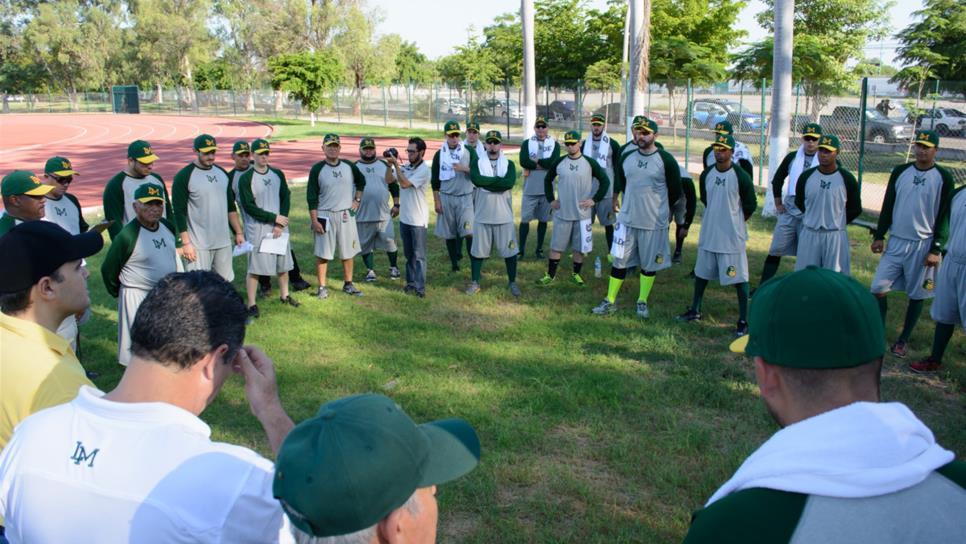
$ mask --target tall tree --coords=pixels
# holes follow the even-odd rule
[[[328,96],[343,78],[343,69],[336,57],[328,52],[302,52],[283,54],[269,59],[269,67],[273,86],[287,92],[309,110],[311,126],[315,126],[316,112],[329,102]]]
[[[425,85],[432,82],[434,75],[434,63],[427,58],[418,48],[414,42],[402,41],[400,45],[395,61],[395,74],[392,80],[397,83],[412,83],[420,85]]]
[[[362,92],[369,83],[390,81],[395,74],[395,61],[402,40],[396,35],[385,36],[377,40],[373,34],[378,21],[376,12],[366,14],[358,6],[349,8],[343,19],[341,26],[332,38],[333,44],[341,60],[345,70],[345,78],[353,88],[355,115],[360,113]]]
[[[912,14],[918,20],[910,24],[896,35],[902,45],[898,49],[897,59],[907,66],[893,76],[892,81],[899,82],[908,88],[918,88],[917,96],[921,95],[926,79],[940,79],[940,88],[958,93],[966,97],[966,17],[966,4],[959,0],[926,0],[922,9]]]

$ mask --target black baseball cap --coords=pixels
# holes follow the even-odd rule
[[[39,220],[22,222],[0,238],[0,255],[5,256],[0,261],[0,293],[12,293],[22,291],[31,287],[44,277],[49,276],[65,263],[89,257],[99,252],[103,246],[102,233],[93,231],[74,236],[55,223]]]

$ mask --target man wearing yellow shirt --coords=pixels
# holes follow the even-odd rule
[[[0,425],[0,449],[5,447],[16,425],[36,411],[70,401],[76,396],[81,385],[92,385],[67,341],[56,334],[57,327],[66,317],[82,311],[91,304],[87,288],[88,271],[81,260],[95,254],[104,246],[100,232],[90,232],[73,236],[56,224],[40,221],[30,221],[16,226],[0,239],[0,300]]]

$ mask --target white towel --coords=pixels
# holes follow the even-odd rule
[[[805,153],[804,152],[804,145],[796,150],[796,155],[790,165],[788,175],[783,188],[783,193],[788,196],[795,196],[796,192],[798,178],[805,169],[804,164]],[[817,166],[817,161],[814,155],[809,166]]]
[[[486,153],[485,147],[483,141],[478,139],[475,148],[476,152],[479,157],[483,157]],[[462,140],[462,144],[468,148],[471,147],[467,140]]]
[[[535,135],[531,137],[528,142],[528,149],[530,158],[535,161],[541,159],[545,159],[550,157],[555,146],[555,140],[549,135],[542,141],[545,148],[544,152],[541,154],[539,150],[540,142]]]
[[[706,506],[732,493],[749,488],[765,488],[790,492],[840,498],[864,498],[892,493],[919,484],[934,471],[952,461],[954,454],[938,445],[931,431],[903,404],[858,402],[807,419],[787,427],[776,433],[747,459],[730,479],[711,496]]]
[[[602,167],[606,168],[609,162],[611,152],[610,139],[607,133],[605,131],[601,136],[598,151],[595,155],[593,151],[593,135],[591,132],[585,140],[582,152],[583,155],[594,158]]]
[[[736,163],[741,160],[748,160],[754,167],[754,161],[751,153],[749,148],[745,144],[736,141],[733,156],[733,161]]]
[[[501,149],[498,156],[496,172],[495,174],[491,162],[486,154],[480,156],[478,163],[480,174],[486,177],[502,177],[506,175],[508,167],[508,161]]]
[[[456,149],[450,149],[448,144],[445,141],[440,149],[440,168],[439,177],[441,181],[447,181],[453,179],[457,173],[453,169],[454,165],[460,162],[464,148],[462,142],[458,142]]]

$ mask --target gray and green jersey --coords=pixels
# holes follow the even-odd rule
[[[338,165],[333,165],[324,160],[319,162],[312,166],[308,180],[306,195],[309,210],[338,212],[351,208],[354,197],[356,191],[364,191],[366,184],[366,179],[353,162],[339,158]]]
[[[290,209],[290,191],[287,185],[284,173],[276,168],[269,167],[266,172],[260,173],[253,168],[245,172],[239,180],[239,191],[243,209],[249,218],[246,224],[246,239],[252,240],[251,234],[254,230],[249,228],[256,223],[274,224],[277,215],[288,217]]]
[[[475,222],[482,224],[502,224],[513,223],[512,191],[516,178],[515,167],[513,161],[507,161],[507,171],[502,177],[497,175],[497,161],[492,161],[486,154],[479,158],[473,150],[470,166],[470,175],[472,183],[481,190],[475,192],[474,201]],[[480,172],[479,161],[488,161],[494,176],[483,176]]]
[[[675,158],[661,148],[646,155],[638,149],[631,149],[621,156],[617,168],[616,193],[623,193],[618,220],[622,225],[644,230],[667,230],[669,223],[669,219],[674,203],[681,197],[682,187],[680,169]]]
[[[544,182],[544,192],[548,201],[558,200],[560,204],[559,210],[555,211],[555,217],[569,221],[579,221],[591,218],[592,208],[582,209],[578,204],[581,200],[592,199],[595,203],[601,201],[605,196],[610,185],[610,181],[604,169],[593,159],[581,155],[575,159],[567,155],[559,159],[547,172]],[[559,178],[557,184],[557,195],[555,198],[553,180]],[[594,188],[594,178],[599,182],[595,192]]]
[[[594,159],[603,167],[612,182],[604,198],[612,198],[617,184],[616,177],[621,156],[621,147],[613,137],[607,135],[607,144],[602,146],[605,134],[600,139],[594,140],[592,131],[588,136],[582,149],[582,152]]]
[[[176,271],[176,238],[174,226],[163,218],[154,230],[148,229],[136,219],[124,226],[112,242],[101,267],[102,278],[107,291],[116,298],[121,287],[150,290],[166,275]]]
[[[736,141],[733,156],[733,162],[740,166],[748,175],[753,182],[754,174],[754,165],[748,157],[752,157],[750,151],[743,143]],[[702,161],[705,168],[714,166],[716,161],[713,151],[713,146],[709,146],[703,150]]]
[[[175,175],[172,186],[172,201],[178,233],[187,231],[191,242],[197,249],[208,250],[216,249],[232,246],[232,241],[228,213],[237,211],[234,194],[228,173],[217,164],[205,170],[193,162],[183,168]]]
[[[560,159],[560,144],[554,140],[547,139],[540,141],[534,136],[529,139],[522,140],[519,156],[519,166],[529,172],[524,181],[523,196],[541,196],[545,194],[545,179],[547,171]],[[539,154],[531,155],[529,142],[532,140],[537,143]],[[550,141],[554,141],[552,148],[548,145]],[[538,164],[544,170],[537,170]]]
[[[797,155],[797,151],[792,151],[786,155],[778,167],[772,180],[772,193],[774,198],[782,198],[784,184],[790,174],[791,166]],[[803,152],[803,165],[802,172],[811,168],[813,164],[817,164],[817,154],[809,155]],[[789,191],[790,196],[794,196],[797,180],[790,180]]]
[[[959,539],[964,533],[962,517],[949,514],[966,502],[966,462],[954,461],[931,473],[923,482],[898,492],[874,497],[847,499],[804,494],[757,487],[735,492],[694,513],[684,544],[718,544],[836,542],[891,544],[914,542],[963,542]]]
[[[17,225],[23,222],[23,221],[11,215],[4,210],[0,212],[0,236],[4,235]]]
[[[243,222],[247,222],[247,216],[242,208],[238,183],[243,174],[251,170],[253,166],[249,166],[249,168],[245,170],[241,170],[233,169],[227,172],[231,183],[231,188],[235,199],[236,207],[240,215]]]
[[[966,264],[966,189],[966,184],[954,190],[950,198],[950,212],[947,217],[949,237],[945,244],[946,254],[945,258],[958,263]]]
[[[396,182],[388,186],[385,181],[385,176],[389,166],[382,160],[376,159],[371,162],[366,162],[362,160],[356,161],[355,165],[365,178],[365,188],[356,215],[356,222],[378,222],[387,221],[391,218],[389,201],[390,197],[399,200],[399,186]]]
[[[449,148],[447,143],[444,142],[443,147],[435,153],[433,159],[431,167],[431,186],[433,191],[448,195],[455,196],[467,195],[473,192],[473,186],[468,173],[458,172],[454,172],[452,178],[448,180],[441,180],[440,173],[442,167],[440,155],[444,151],[450,154],[451,160],[457,161],[462,165],[468,168],[470,165],[470,157],[469,148],[461,144],[454,150]]]
[[[862,211],[860,189],[854,176],[846,170],[838,166],[835,171],[827,175],[815,168],[804,171],[799,178],[796,189],[795,200],[796,207],[803,212],[803,226],[813,230],[844,230],[849,223],[860,215]]]
[[[160,187],[165,201],[165,209],[163,215],[165,219],[173,220],[174,214],[167,189],[161,177],[153,172],[147,176],[140,178],[131,176],[123,170],[108,181],[103,193],[103,207],[105,219],[115,221],[108,229],[112,241],[126,224],[135,219],[136,215],[133,206],[135,190],[143,184],[150,183]]]
[[[949,198],[955,186],[951,173],[944,168],[938,165],[924,171],[918,169],[913,161],[894,168],[889,179],[875,235],[876,240],[883,240],[887,231],[891,231],[892,236],[912,241],[926,240],[932,237],[933,241],[930,252],[938,255],[945,242],[949,232],[943,227],[947,224],[945,219],[949,211]]]
[[[705,208],[702,221],[698,247],[706,251],[717,253],[739,253],[745,250],[747,238],[746,220],[756,210],[757,202],[753,182],[744,170],[732,163],[731,167],[723,172],[718,170],[717,165],[706,168],[699,177],[699,197]]]
[[[79,202],[75,196],[66,192],[60,199],[53,199],[48,197],[45,202],[45,213],[44,220],[57,224],[67,231],[74,235],[86,232],[89,227],[85,221],[82,214]]]

